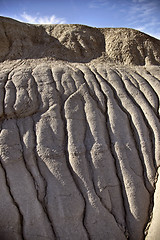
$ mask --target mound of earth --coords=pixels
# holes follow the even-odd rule
[[[0,179],[1,183],[0,200],[0,239],[5,240],[121,240],[159,240],[160,232],[160,203],[160,181],[158,177],[160,162],[160,40],[133,29],[117,28],[98,29],[80,25],[32,25],[1,17],[0,22]]]

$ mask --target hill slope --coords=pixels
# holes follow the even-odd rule
[[[48,25],[40,26],[21,23],[11,19],[0,18],[0,155],[0,179],[1,183],[0,200],[0,239],[7,240],[52,240],[56,239],[65,240],[126,240],[159,239],[159,218],[160,207],[158,202],[160,197],[158,174],[160,163],[160,72],[159,61],[160,41],[133,29],[96,29],[85,26],[75,25]]]
[[[80,25],[69,25],[65,24],[55,25],[34,25],[22,23],[14,20],[1,17],[0,20],[0,60],[2,61],[6,59],[33,58],[41,58],[46,57],[74,62],[87,62],[100,57],[102,61],[120,64],[124,64],[143,65],[147,63],[156,65],[160,63],[160,40],[133,29],[119,28],[107,28],[101,29]]]

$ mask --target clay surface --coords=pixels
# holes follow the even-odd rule
[[[18,22],[12,19],[0,18],[0,179],[1,183],[0,200],[0,239],[5,240],[125,240],[160,240],[160,181],[158,177],[160,162],[160,56],[160,41],[133,29],[99,29],[78,25],[32,25]]]

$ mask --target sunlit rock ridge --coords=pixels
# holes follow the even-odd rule
[[[0,239],[5,240],[132,240],[160,240],[160,181],[158,177],[160,162],[160,40],[133,29],[119,28],[96,28],[80,25],[33,25],[19,22],[8,18],[0,17],[0,180],[1,184],[0,199]]]

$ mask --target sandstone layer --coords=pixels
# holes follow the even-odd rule
[[[160,164],[160,58],[160,41],[152,37],[133,29],[101,29],[78,25],[31,25],[0,17],[0,178],[1,182],[0,201],[0,239],[5,240],[132,240],[160,240],[160,225],[160,183],[158,177],[158,171]]]

